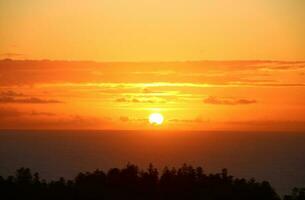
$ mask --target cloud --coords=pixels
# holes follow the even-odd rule
[[[122,122],[128,122],[129,120],[129,118],[125,116],[121,116],[120,119]]]
[[[142,93],[147,94],[155,94],[153,95],[162,94],[163,95],[167,93],[169,91],[154,91],[149,88],[144,88],[142,91]]]
[[[0,129],[73,129],[77,128],[82,129],[93,129],[98,127],[101,128],[109,128],[110,126],[111,120],[106,119],[101,119],[88,116],[70,115],[62,115],[54,113],[47,112],[41,111],[31,111],[19,110],[15,108],[9,107],[11,108],[5,107],[0,107]]]
[[[54,116],[57,114],[49,112],[35,111],[35,110],[28,112],[30,111],[20,111],[14,108],[12,108],[0,107],[0,119],[15,118],[17,118],[27,116]]]
[[[5,57],[12,58],[21,57],[25,56],[25,54],[17,53],[7,52],[9,53],[4,53],[0,54],[1,57]]]
[[[180,123],[200,123],[205,122],[200,118],[202,117],[198,117],[194,119],[172,119],[168,120],[171,122]]]
[[[238,99],[234,98],[218,97],[211,96],[207,98],[202,101],[207,104],[228,105],[244,105],[257,103],[257,101],[253,99]]]
[[[144,88],[143,91],[143,93],[155,93],[153,91],[148,88]]]
[[[0,104],[7,103],[18,103],[23,104],[21,103],[28,104],[45,104],[58,103],[62,103],[61,101],[49,99],[44,99],[33,97],[26,97],[26,95],[22,93],[13,91],[11,90],[7,90],[3,91],[0,91]]]
[[[191,87],[195,88],[208,87],[230,87],[241,86],[239,87],[260,86],[284,87],[291,86],[303,86],[303,80],[293,79],[291,78],[294,73],[304,72],[305,68],[305,62],[261,61],[220,61],[176,62],[171,62],[149,63],[145,62],[135,63],[103,63],[93,62],[61,61],[52,61],[42,60],[38,61],[30,60],[0,60],[0,72],[1,76],[0,83],[1,86],[42,85],[53,87],[82,87],[99,88],[102,92],[106,89],[110,88],[115,89],[123,89],[153,87]],[[255,77],[260,77],[267,74],[270,80],[255,79]]]
[[[116,98],[116,102],[130,102],[125,98],[118,98],[117,100]]]
[[[59,103],[63,103],[63,102],[56,100],[47,100],[34,97],[24,98],[16,98],[9,96],[0,96],[0,103],[14,103],[35,104],[48,104]]]
[[[43,116],[41,115],[46,116],[56,116],[56,114],[55,113],[47,112],[43,112],[31,111],[33,112],[29,113],[30,115],[35,116]]]
[[[167,102],[163,99],[159,98],[140,98],[142,99],[136,98],[123,98],[125,97],[116,99],[116,102],[125,103],[165,103]]]
[[[6,118],[10,118],[17,117],[24,115],[25,114],[15,109],[11,108],[0,107],[0,119],[2,120]]]
[[[131,118],[126,116],[122,116],[118,119],[122,122],[143,122],[143,121],[147,122],[148,121],[147,118]]]
[[[138,71],[136,72],[131,72],[132,74],[143,75],[155,75],[164,76],[174,74],[177,72],[173,71]]]
[[[16,97],[21,97],[26,96],[22,93],[19,93],[11,90],[8,90],[4,91],[0,91],[0,98],[1,96]]]

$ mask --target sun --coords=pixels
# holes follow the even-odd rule
[[[151,115],[150,113],[149,120],[150,124],[155,125],[161,125],[163,123],[164,119],[163,115],[159,113],[152,113]]]

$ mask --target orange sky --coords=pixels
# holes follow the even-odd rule
[[[305,1],[299,0],[169,0],[165,1],[157,0],[73,0],[12,0],[0,2],[0,59],[11,58],[0,62],[0,128],[55,129],[146,129],[154,128],[148,123],[147,117],[153,112],[161,112],[165,118],[164,124],[156,129],[235,130],[305,130],[305,25]]]
[[[247,60],[251,59],[294,60],[305,60],[305,11],[305,1],[300,0],[186,0],[87,0],[11,0],[7,1],[0,1],[0,57],[36,59],[115,61],[165,61],[207,60]]]
[[[0,64],[0,128],[12,128],[93,129],[156,129],[150,125],[147,119],[151,112],[160,112],[165,116],[165,122],[158,129],[165,129],[224,130],[288,130],[305,131],[305,94],[304,90],[305,62],[261,61],[216,61],[194,62],[112,63],[82,62],[52,61],[22,61],[2,60]]]

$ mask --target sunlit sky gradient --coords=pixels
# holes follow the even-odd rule
[[[162,0],[89,0],[85,1],[51,0],[12,0],[0,2],[0,128],[44,129],[151,129],[180,130],[184,129],[205,130],[274,130],[305,131],[305,12],[305,1],[301,0]],[[154,112],[164,114],[164,123],[157,128],[148,123],[148,116]]]
[[[163,0],[28,0],[11,0],[7,1],[0,1],[0,51],[1,57],[9,57],[33,59],[44,59],[112,61],[153,61],[218,60],[270,59],[275,60],[305,60],[305,28],[304,24],[305,18],[305,1],[300,0]]]
[[[108,63],[53,61],[20,61],[2,60],[0,64],[0,128],[80,129],[124,129],[217,130],[258,130],[305,131],[305,62],[237,61],[226,61],[220,62],[212,61],[200,62]],[[164,114],[165,122],[160,127],[153,127],[148,121],[148,116],[155,112]]]

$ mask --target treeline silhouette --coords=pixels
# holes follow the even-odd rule
[[[107,173],[101,170],[97,170],[93,172],[80,173],[72,180],[67,180],[60,178],[55,181],[47,181],[40,178],[38,173],[32,174],[29,168],[19,168],[14,176],[9,176],[5,178],[0,176],[0,199],[61,200],[61,199],[68,200],[72,199],[78,200],[82,199],[89,200],[169,200],[193,200],[197,199],[208,200],[279,200],[280,198],[268,182],[258,182],[254,179],[235,178],[227,173],[229,172],[224,168],[220,173],[212,174],[205,174],[201,167],[196,168],[185,164],[179,168],[164,168],[161,173],[151,164],[146,170],[141,170],[135,165],[129,164],[122,169],[116,168],[110,169]],[[284,197],[285,200],[297,200],[304,199],[304,190],[295,189],[292,194]]]

